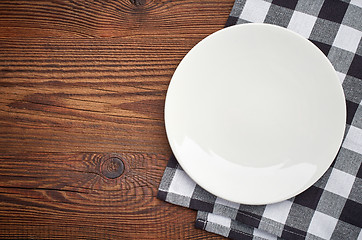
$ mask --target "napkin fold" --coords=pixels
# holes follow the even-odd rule
[[[260,239],[277,240],[281,238],[275,236],[265,231],[255,228],[251,227],[240,222],[223,216],[201,211],[198,211],[197,218],[196,227],[211,232],[216,233],[225,237],[236,239]]]
[[[159,187],[158,198],[171,203],[193,209],[198,211],[195,227],[234,239],[362,239],[362,125],[362,0],[356,0],[347,1],[331,0],[236,0],[225,27],[232,25],[253,22],[268,23],[285,27],[299,34],[313,42],[330,60],[338,75],[345,93],[347,109],[347,122],[344,140],[337,156],[329,169],[313,186],[295,197],[278,203],[258,206],[244,205],[225,200],[209,193],[196,184],[181,168],[174,156],[170,158]]]

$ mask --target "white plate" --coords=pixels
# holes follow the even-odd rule
[[[196,45],[184,58],[176,69],[168,89],[165,106],[165,122],[168,139],[174,154],[182,167],[193,180],[206,190],[222,198],[239,203],[256,205],[273,203],[290,198],[302,192],[313,184],[324,174],[337,154],[344,134],[346,115],[344,95],[341,85],[332,65],[319,49],[306,39],[284,28],[266,24],[244,24],[227,28],[210,35]]]

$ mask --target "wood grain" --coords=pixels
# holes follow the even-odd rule
[[[219,239],[220,237],[194,228],[195,212],[160,201],[156,198],[157,188],[171,151],[166,139],[163,116],[164,99],[171,76],[184,55],[199,41],[209,34],[223,27],[233,4],[232,0],[186,1],[154,0],[0,0],[0,238],[71,238],[154,239]],[[106,171],[119,171],[107,159],[117,157],[124,162],[124,172],[118,177],[113,178]]]
[[[1,220],[1,229],[4,236],[21,237],[24,231],[35,231],[31,237],[60,237],[67,236],[67,231],[71,231],[72,236],[108,238],[119,237],[132,239],[137,238],[146,238],[151,235],[160,236],[159,231],[163,233],[163,237],[169,238],[174,228],[186,228],[178,233],[180,238],[187,238],[190,234],[188,229],[192,229],[192,215],[180,210],[180,208],[162,202],[155,198],[158,183],[167,157],[159,155],[139,154],[117,154],[124,162],[127,167],[122,177],[115,179],[108,179],[102,176],[100,169],[103,160],[109,154],[94,154],[90,153],[78,154],[42,154],[38,153],[31,156],[13,155],[2,156],[2,164],[0,186],[0,192],[1,206],[0,210]],[[53,230],[52,235],[41,229],[44,226]],[[180,224],[180,220],[185,214],[191,217]],[[9,233],[4,234],[8,229]]]

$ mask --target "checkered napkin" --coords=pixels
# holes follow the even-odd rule
[[[262,22],[282,26],[298,33],[313,42],[331,61],[340,79],[346,96],[347,114],[346,132],[342,146],[334,162],[325,174],[311,187],[294,198],[274,204],[258,206],[243,205],[225,200],[209,193],[196,184],[182,169],[175,158],[171,157],[160,184],[158,194],[159,199],[178,205],[198,210],[196,227],[234,239],[358,239],[362,239],[362,136],[362,45],[361,41],[362,31],[362,0],[264,0],[236,0],[226,26],[251,22]]]

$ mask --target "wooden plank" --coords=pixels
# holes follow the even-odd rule
[[[81,153],[68,154],[56,153],[31,153],[33,154],[1,155],[0,184],[0,234],[4,237],[23,237],[42,238],[46,237],[59,238],[72,236],[77,237],[85,237],[135,239],[144,238],[173,239],[202,238],[206,236],[202,231],[193,228],[195,212],[160,201],[156,197],[158,184],[168,157],[163,155],[157,155],[130,153],[119,154]],[[113,179],[106,178],[102,173],[107,167],[107,161],[112,157],[116,157],[122,160],[127,168],[119,178]]]
[[[159,152],[164,153],[169,152],[164,130],[163,115],[164,100],[169,80],[177,64],[191,46],[179,47],[180,40],[163,41],[163,46],[157,48],[161,43],[155,44],[156,40],[151,43],[143,39],[139,41],[117,43],[121,40],[82,40],[66,45],[64,41],[40,39],[26,41],[28,48],[22,41],[0,40],[2,46],[0,50],[2,57],[0,64],[2,76],[0,82],[0,123],[2,127],[2,134],[0,138],[0,150],[13,152],[21,150],[22,145],[37,151],[57,152],[74,151],[120,151]],[[104,50],[100,51],[101,45]]]
[[[114,38],[121,37],[136,38],[160,36],[167,38],[179,35],[184,37],[192,35],[199,38],[201,35],[208,34],[222,27],[225,23],[233,3],[231,0],[208,0],[204,1],[184,0],[173,1],[163,0],[144,0],[140,1],[124,0],[80,0],[76,1],[70,0],[35,0],[31,1],[21,0],[1,0],[0,5],[0,22],[2,37],[20,39],[25,37],[46,38],[52,37],[57,38]]]

